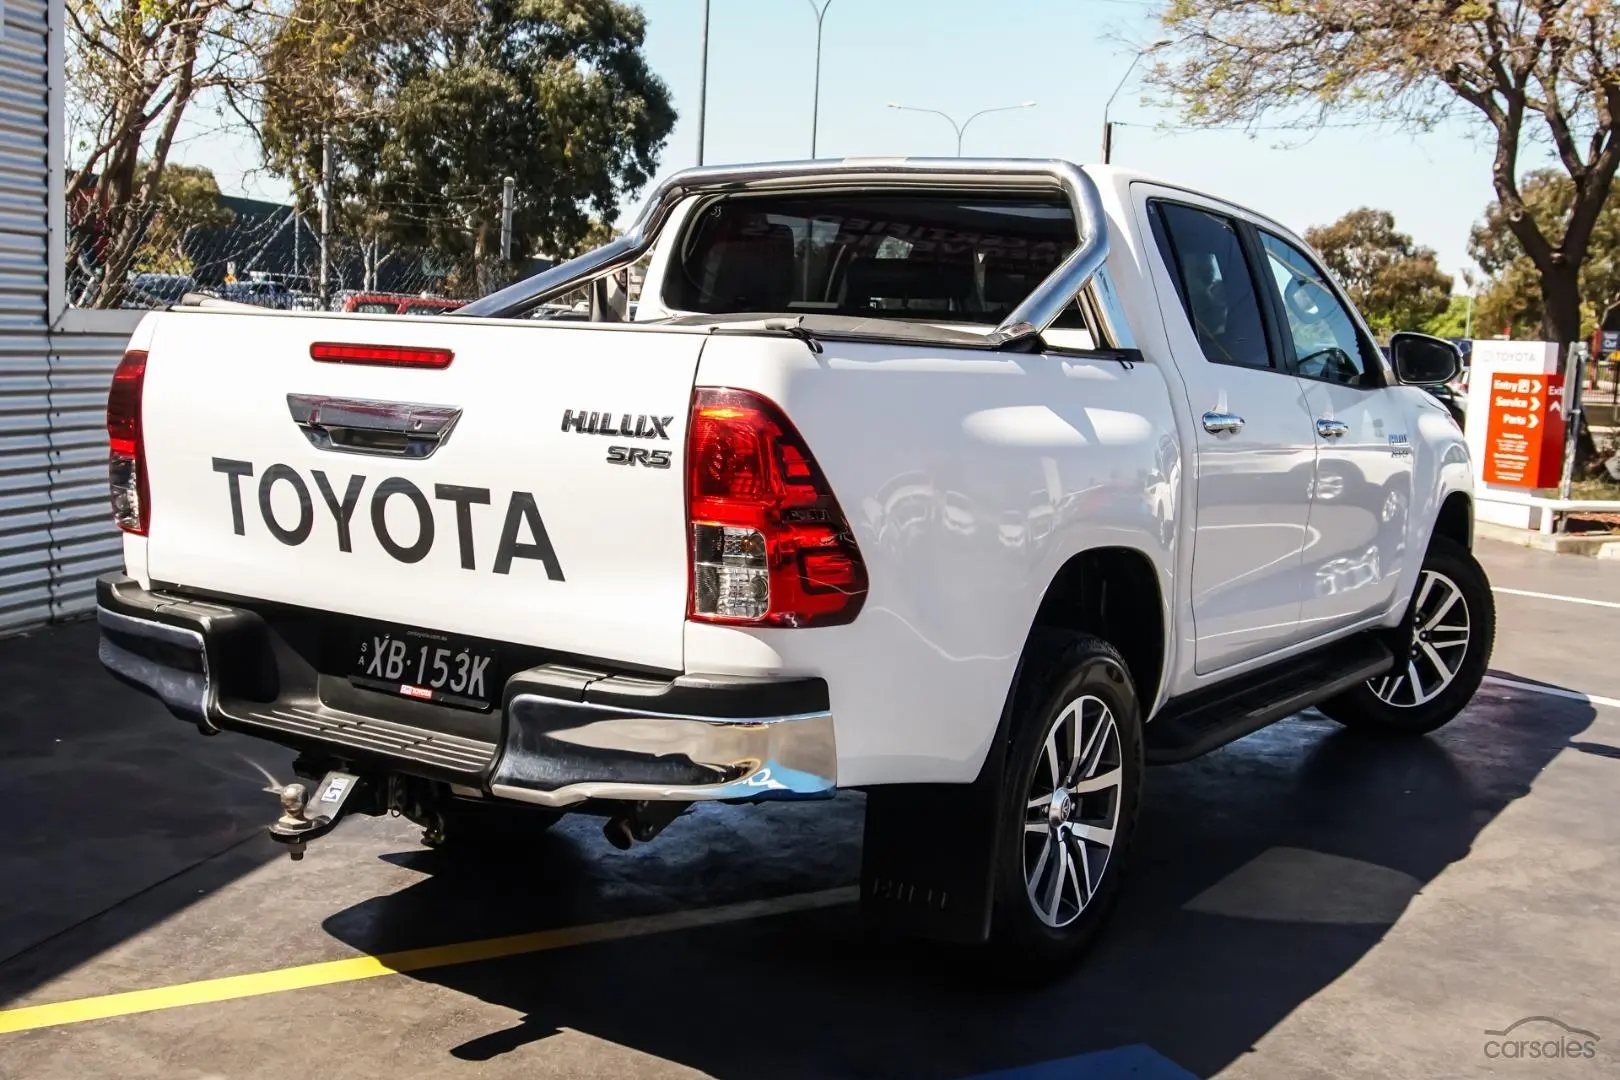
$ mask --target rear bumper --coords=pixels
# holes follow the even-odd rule
[[[493,797],[560,808],[591,800],[669,801],[750,800],[830,796],[836,787],[836,753],[826,685],[821,679],[771,679],[694,675],[663,679],[617,672],[572,657],[534,664],[507,678],[500,707],[487,715],[355,689],[314,662],[319,613],[275,611],[141,588],[134,580],[115,573],[98,581],[101,662],[117,678],[161,700],[175,715],[208,731],[235,730],[366,771],[404,773],[477,789]]]

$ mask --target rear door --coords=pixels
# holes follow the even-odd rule
[[[662,329],[347,316],[253,315],[186,310],[161,317],[150,352],[143,406],[151,511],[147,566],[153,581],[357,616],[387,624],[524,644],[663,670],[680,670],[688,575],[683,472],[685,430],[702,335]],[[444,367],[316,361],[311,350],[320,345],[445,349],[454,354]]]
[[[1197,672],[1206,673],[1271,652],[1299,640],[1304,550],[1315,452],[1310,415],[1301,383],[1283,365],[1276,331],[1264,302],[1256,254],[1231,211],[1186,193],[1137,185],[1139,210],[1146,215],[1160,257],[1153,273],[1161,311],[1193,420],[1196,472],[1191,587]]]

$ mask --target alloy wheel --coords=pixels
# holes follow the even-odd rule
[[[1395,708],[1414,708],[1430,701],[1452,684],[1464,663],[1470,638],[1470,616],[1461,588],[1450,577],[1426,568],[1421,575],[1412,620],[1412,634],[1404,668],[1398,665],[1390,673],[1368,681],[1369,688],[1380,701]]]
[[[1094,695],[1084,695],[1067,704],[1049,730],[1030,781],[1023,832],[1023,865],[1027,895],[1038,918],[1052,929],[1067,926],[1081,915],[1100,886],[1114,848],[1120,807],[1123,772],[1118,726],[1107,704]]]

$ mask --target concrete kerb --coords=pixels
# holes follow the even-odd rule
[[[1475,529],[1476,537],[1500,541],[1539,550],[1606,559],[1620,559],[1620,535],[1592,535],[1545,533],[1535,529],[1526,529],[1485,522],[1476,522]]]

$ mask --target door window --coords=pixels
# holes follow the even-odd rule
[[[1173,271],[1179,298],[1203,352],[1209,362],[1265,369],[1272,366],[1260,308],[1259,294],[1234,220],[1183,204],[1154,202],[1153,215],[1162,254]]]
[[[1286,321],[1285,344],[1291,349],[1294,368],[1299,376],[1352,386],[1370,385],[1366,375],[1369,365],[1364,341],[1348,308],[1339,299],[1321,271],[1297,248],[1264,230],[1259,234]]]

